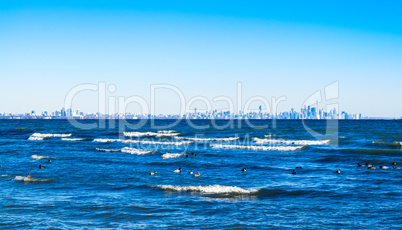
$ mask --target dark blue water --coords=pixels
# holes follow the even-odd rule
[[[66,120],[1,120],[0,125],[0,227],[7,228],[131,228],[254,228],[349,229],[378,228],[401,229],[402,170],[393,168],[392,162],[398,163],[393,167],[402,167],[402,121],[340,121],[327,126],[327,121],[306,121],[306,125],[318,133],[307,132],[301,121],[252,121],[253,126],[235,121],[232,125],[222,129],[211,127],[211,121],[191,121],[197,125],[210,125],[205,129],[195,129],[185,121],[164,130],[175,131],[162,133],[149,122],[137,130],[126,128],[126,132],[138,132],[124,135],[118,121],[106,122],[105,128],[84,130],[74,127]],[[357,167],[357,163],[367,163],[377,168]],[[153,124],[159,126],[173,122],[160,120]],[[223,126],[230,121],[217,121],[218,125]],[[182,173],[174,173],[173,169],[182,168]],[[43,134],[64,134],[67,136],[47,135]],[[199,171],[200,177],[193,176]],[[389,166],[380,170],[379,166]],[[295,168],[297,175],[291,174]],[[340,168],[341,174],[335,173]],[[195,174],[188,174],[191,169]],[[149,175],[154,170],[157,174]]]

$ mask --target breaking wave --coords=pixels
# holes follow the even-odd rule
[[[114,142],[121,142],[125,140],[117,139],[110,139],[96,138],[98,139],[94,139],[93,142],[99,142],[103,143]]]
[[[121,152],[133,154],[138,155],[143,155],[148,154],[154,152],[153,150],[148,150],[138,149],[127,147],[123,147],[125,148],[121,149]]]
[[[185,155],[183,154],[185,153],[166,153],[162,155],[162,158],[166,159],[170,159],[179,158]]]
[[[111,152],[121,152],[121,149],[107,149],[96,148],[94,149],[98,151]]]
[[[36,179],[28,177],[20,176],[16,176],[13,180],[19,181],[30,182],[47,182],[51,180],[43,179]]]
[[[330,143],[330,140],[285,140],[267,139],[253,138],[254,141],[259,144],[267,144],[267,143],[271,144],[275,144],[294,145],[325,145]]]
[[[37,159],[35,160],[44,159],[56,159],[54,157],[44,156],[42,156],[34,154],[34,155],[31,156],[32,159]]]
[[[165,190],[171,190],[181,192],[195,192],[207,194],[253,194],[257,193],[260,189],[246,189],[234,186],[213,185],[199,186],[185,186],[163,185],[155,185],[153,186],[148,186],[150,187],[154,187],[159,188]]]
[[[157,141],[139,140],[132,140],[114,139],[107,139],[97,138],[99,139],[94,139],[93,142],[100,142],[104,143],[113,142],[130,143],[134,143],[150,145],[188,145],[194,143],[190,141],[171,142],[161,141]]]
[[[293,151],[300,150],[305,146],[254,146],[248,145],[250,146],[240,145],[227,145],[217,144],[214,144],[210,145],[212,148],[223,149],[243,149],[248,150],[267,151]]]
[[[160,141],[156,141],[138,140],[124,140],[121,142],[126,143],[136,143],[148,145],[177,145],[175,146],[184,145],[188,145],[194,143],[190,141],[188,141],[172,142]]]
[[[66,141],[85,141],[89,139],[84,138],[61,138],[61,140]]]
[[[35,133],[31,135],[28,139],[29,140],[43,140],[50,137],[69,137],[73,135],[74,134],[47,134]]]
[[[125,136],[132,137],[140,137],[149,136],[153,136],[158,138],[159,137],[170,137],[179,135],[180,134],[176,132],[171,130],[161,130],[157,132],[123,132],[124,137]]]
[[[235,137],[219,138],[199,138],[183,137],[175,137],[176,139],[183,140],[201,141],[234,141],[239,139],[239,137]]]

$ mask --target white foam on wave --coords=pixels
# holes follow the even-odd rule
[[[30,182],[47,182],[51,180],[43,179],[36,179],[29,177],[20,176],[16,176],[13,180],[19,181]]]
[[[94,139],[93,142],[100,142],[104,143],[113,142],[130,143],[134,143],[150,145],[177,145],[175,146],[184,145],[188,145],[194,142],[189,141],[171,142],[161,141],[157,141],[139,140],[132,140],[114,139],[104,139],[100,138],[98,139]]]
[[[121,142],[125,140],[117,139],[110,139],[96,138],[98,139],[94,139],[93,142],[99,142],[103,143],[114,142]]]
[[[330,140],[283,140],[271,139],[267,139],[253,138],[254,141],[259,144],[275,144],[294,145],[325,145],[330,143]]]
[[[170,141],[172,142],[160,141],[156,141],[138,140],[124,140],[121,142],[126,143],[136,143],[148,145],[177,145],[175,146],[184,145],[188,145],[193,143],[194,142],[188,141],[184,141],[176,142]]]
[[[162,155],[162,158],[167,159],[172,159],[179,158],[185,155],[183,154],[185,153],[166,153]]]
[[[39,133],[35,133],[31,135],[28,139],[29,140],[43,140],[50,137],[69,137],[73,135],[74,134],[45,134]]]
[[[123,132],[124,137],[125,136],[132,137],[140,137],[149,136],[153,136],[158,138],[159,137],[170,137],[179,135],[180,134],[176,132],[171,130],[161,130],[157,132]]]
[[[171,190],[181,192],[185,191],[192,192],[197,192],[207,194],[251,194],[256,193],[260,190],[256,189],[246,189],[234,186],[213,185],[199,186],[184,186],[164,185],[157,185],[153,186],[149,186],[159,188],[165,190]]]
[[[12,177],[12,176],[4,174],[5,175],[0,175],[0,177]]]
[[[241,145],[228,145],[216,144],[212,144],[211,146],[212,148],[225,149],[241,149],[248,150],[267,151],[293,151],[300,150],[305,146],[257,146],[247,145],[249,146]]]
[[[239,139],[239,137],[234,137],[218,138],[200,138],[194,137],[196,138],[186,137],[175,137],[176,139],[183,140],[201,141],[234,141]]]
[[[31,156],[32,159],[37,159],[35,160],[44,159],[55,159],[52,157],[46,156],[42,156],[34,154],[34,155]]]
[[[94,149],[98,151],[111,152],[121,152],[121,149],[105,149],[96,148]]]
[[[83,138],[61,138],[61,140],[66,141],[84,141],[87,139]]]
[[[127,147],[123,147],[125,148],[121,149],[121,152],[128,153],[136,155],[143,155],[148,154],[154,152],[153,150],[148,150],[138,149]]]

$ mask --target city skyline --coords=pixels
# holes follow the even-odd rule
[[[274,113],[262,112],[261,106],[259,106],[259,111],[249,112],[240,111],[236,112],[231,111],[217,110],[201,112],[198,112],[196,107],[193,112],[189,111],[183,114],[158,114],[136,113],[116,113],[112,114],[92,113],[83,112],[79,110],[65,109],[64,107],[59,111],[55,111],[51,112],[45,111],[38,113],[34,110],[29,113],[20,114],[0,113],[0,119],[71,119],[69,118],[78,119],[269,119],[292,120],[310,119],[323,120],[331,120],[335,119],[342,120],[378,119],[402,119],[402,117],[374,117],[362,116],[362,114],[351,114],[345,111],[338,111],[335,109],[331,109],[330,111],[326,111],[321,108],[313,106],[306,106],[298,112],[292,108],[290,111],[280,112]]]

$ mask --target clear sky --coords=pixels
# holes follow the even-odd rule
[[[234,1],[161,1],[97,1],[71,0],[67,1],[1,0],[0,5],[0,112],[22,113],[31,111],[58,110],[63,106],[65,97],[69,90],[78,84],[103,82],[116,85],[117,91],[110,96],[130,96],[137,95],[149,100],[151,84],[166,83],[180,88],[187,100],[199,94],[210,99],[223,95],[236,98],[237,81],[242,83],[244,101],[251,96],[275,97],[286,96],[287,100],[281,103],[277,110],[300,109],[304,101],[313,93],[331,83],[339,81],[339,106],[341,110],[371,116],[402,116],[402,12],[402,1]],[[177,96],[171,92],[160,92],[157,96],[157,113],[177,113]],[[74,99],[74,107],[87,112],[97,111],[96,94],[87,92],[79,95]],[[216,108],[224,105],[216,104]]]

